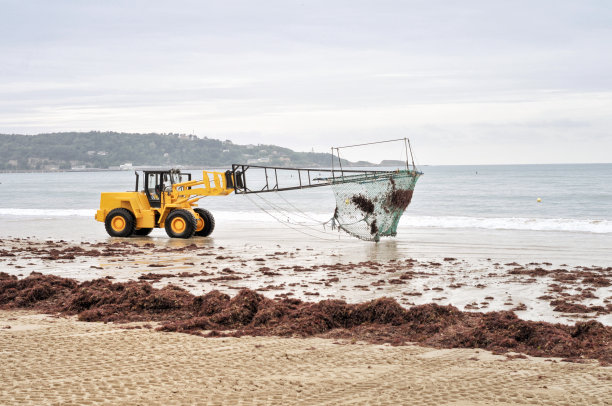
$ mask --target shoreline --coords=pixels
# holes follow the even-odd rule
[[[556,265],[567,264],[574,266],[587,265],[610,266],[612,262],[609,249],[612,243],[612,234],[600,234],[584,232],[567,233],[558,231],[526,230],[493,230],[469,228],[461,229],[411,228],[403,229],[396,238],[386,238],[377,243],[361,241],[337,231],[307,235],[299,230],[290,229],[281,224],[244,218],[237,221],[224,213],[216,212],[217,226],[211,237],[190,239],[196,245],[209,245],[233,248],[260,246],[264,249],[270,249],[279,245],[287,249],[304,248],[308,247],[317,249],[323,255],[339,254],[354,261],[386,259],[405,257],[436,259],[451,256],[468,260],[481,260],[490,258],[496,262],[551,262]],[[17,239],[65,241],[73,243],[110,242],[115,241],[106,234],[103,224],[93,220],[94,210],[90,216],[52,217],[0,216],[0,237],[4,239]],[[163,229],[156,229],[146,238],[130,237],[128,241],[146,241],[161,246],[176,245],[182,242],[171,242]]]
[[[190,171],[197,170],[208,170],[223,169],[231,166],[232,162],[224,166],[215,166],[207,167],[188,165],[139,165],[129,169],[107,168],[64,169],[52,170],[19,169],[13,170],[0,170],[0,173],[50,173],[73,172],[88,172],[119,171],[127,171],[142,170],[142,168],[156,168],[160,167],[167,168],[177,168]],[[582,166],[591,165],[610,165],[612,162],[556,162],[551,163],[504,163],[498,164],[490,163],[468,164],[419,164],[419,167],[487,167],[522,166],[549,166],[572,165],[578,165]],[[371,163],[370,167],[392,167],[395,165],[384,165]],[[313,166],[308,168],[318,169],[329,168],[328,166]],[[343,165],[351,168],[362,166],[354,165]],[[293,168],[291,165],[286,168]]]

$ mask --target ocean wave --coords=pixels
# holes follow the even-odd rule
[[[214,216],[217,220],[245,222],[258,222],[265,223],[274,222],[277,220],[288,223],[298,225],[302,223],[313,225],[324,222],[330,219],[331,215],[316,213],[281,213],[274,211],[272,213],[274,217],[261,211],[236,211],[212,210]],[[0,217],[33,217],[37,218],[41,217],[45,218],[68,217],[94,217],[97,209],[31,209],[9,208],[0,208]]]
[[[430,228],[449,229],[467,228],[499,230],[554,231],[570,232],[607,233],[612,233],[612,221],[597,219],[538,218],[499,218],[456,216],[414,216],[406,214],[400,219],[400,227]],[[216,219],[229,222],[249,222],[267,223],[280,221],[296,225],[304,224],[311,226],[316,226],[330,219],[331,214],[311,213],[282,213],[274,212],[274,217],[260,211],[233,211],[217,210],[212,213]],[[46,218],[63,217],[88,217],[93,218],[97,209],[38,209],[0,208],[0,217],[42,217]]]
[[[31,209],[9,208],[0,208],[0,216],[13,216],[36,217],[70,217],[74,216],[81,217],[92,217],[95,215],[96,209]]]
[[[591,233],[612,233],[612,221],[608,220],[586,219],[546,218],[493,218],[458,216],[409,216],[405,215],[400,221],[400,225],[405,226],[427,228],[466,228],[489,229],[540,231],[588,232]]]

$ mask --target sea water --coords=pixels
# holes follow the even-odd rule
[[[546,261],[584,265],[612,265],[612,164],[568,164],[560,165],[425,166],[418,169],[424,173],[417,183],[412,203],[400,221],[396,238],[383,239],[379,244],[360,241],[332,229],[329,223],[334,211],[334,198],[330,186],[284,192],[210,197],[201,200],[199,206],[211,210],[218,224],[211,238],[223,244],[281,244],[326,246],[341,252],[351,252],[362,258],[384,259],[409,256],[420,257],[458,256],[465,258],[494,258],[500,260]],[[0,237],[22,237],[74,240],[108,240],[103,224],[93,219],[102,192],[134,191],[135,177],[131,171],[102,171],[97,172],[23,173],[0,173]],[[150,238],[154,241],[166,241],[164,230],[154,230]],[[201,171],[191,171],[194,179],[201,179]]]

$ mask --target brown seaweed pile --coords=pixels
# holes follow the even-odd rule
[[[374,235],[380,230],[378,228],[376,219],[374,219],[370,226],[370,232],[373,236]]]
[[[386,200],[386,204],[389,208],[396,209],[400,209],[403,213],[406,209],[410,203],[413,196],[413,190],[397,189],[395,181],[391,176],[390,180],[391,186],[391,190],[388,194]]]
[[[374,211],[374,205],[372,201],[366,197],[360,194],[352,197],[351,200],[360,210],[367,214],[372,214]]]
[[[399,209],[403,211],[407,208],[411,201],[413,194],[413,190],[405,190],[401,189],[397,190],[394,189],[391,193],[389,199],[389,205],[395,209]]]
[[[193,301],[193,295],[183,289],[170,285],[161,289],[153,288],[150,283],[142,282],[113,283],[108,279],[99,279],[79,283],[72,279],[32,272],[28,277],[21,280],[0,271],[0,308],[31,308],[48,312],[56,312],[79,315],[79,319],[87,321],[116,321],[121,322],[158,319],[155,315],[167,312],[168,316],[175,317],[181,315],[185,317],[189,316],[187,309]]]
[[[405,309],[392,299],[382,298],[359,304],[349,304],[340,300],[325,300],[318,302],[306,302],[295,299],[271,300],[249,289],[242,289],[234,298],[215,290],[199,297],[172,285],[158,290],[145,281],[117,283],[102,279],[79,283],[71,279],[34,273],[23,279],[0,272],[0,308],[29,308],[51,313],[76,314],[83,321],[161,321],[160,330],[211,336],[273,335],[282,336],[343,338],[398,345],[412,342],[440,348],[480,348],[502,353],[513,351],[535,356],[560,357],[573,361],[596,359],[606,365],[612,363],[612,328],[595,321],[579,322],[574,326],[520,320],[511,310],[485,313],[460,311],[451,305],[424,304]]]

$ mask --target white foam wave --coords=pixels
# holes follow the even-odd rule
[[[414,216],[406,214],[401,218],[400,227],[453,229],[460,228],[543,231],[584,232],[605,234],[612,233],[612,220],[549,218],[498,218],[455,216]],[[213,214],[217,220],[242,222],[273,223],[280,221],[296,224],[304,223],[314,227],[317,222],[326,222],[332,215],[317,213],[297,213],[291,214],[274,212],[274,217],[260,211],[235,211],[215,210]],[[0,208],[0,216],[7,217],[43,217],[47,218],[60,217],[94,217],[96,209],[38,209]]]
[[[31,209],[9,208],[0,208],[0,216],[13,216],[36,217],[70,217],[74,216],[81,217],[92,217],[95,215],[96,209]]]
[[[586,232],[595,233],[612,233],[612,221],[608,220],[551,218],[552,219],[540,218],[493,218],[458,216],[413,216],[405,215],[400,222],[401,225],[413,227],[434,228],[466,228],[489,229],[516,230],[543,231]]]
[[[231,222],[231,221],[246,222],[260,222],[267,223],[274,222],[278,220],[294,224],[307,223],[311,225],[317,222],[326,222],[332,215],[316,213],[280,213],[275,211],[271,212],[274,217],[261,211],[234,211],[212,210],[216,219]],[[9,208],[0,208],[0,216],[7,217],[41,217],[45,218],[66,217],[94,217],[97,209],[31,209]]]

